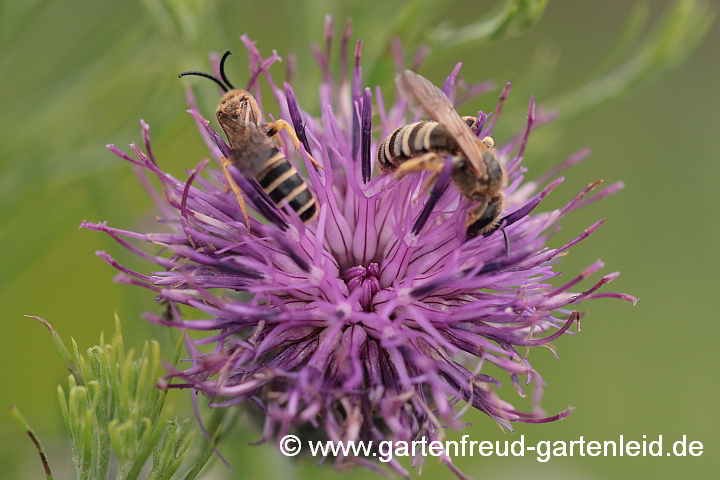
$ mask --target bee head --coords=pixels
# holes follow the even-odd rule
[[[260,110],[253,96],[245,90],[235,89],[228,79],[225,72],[225,62],[231,53],[227,50],[220,60],[219,67],[220,78],[204,72],[192,71],[183,72],[178,75],[180,77],[191,75],[203,77],[213,81],[222,88],[225,93],[216,110],[216,116],[220,124],[226,129],[239,121],[257,124],[262,118]]]
[[[257,124],[261,121],[262,117],[261,113],[256,101],[252,95],[244,90],[233,89],[224,94],[216,110],[216,115],[218,122],[222,125],[232,122],[242,121]]]
[[[507,174],[500,161],[497,157],[494,149],[486,149],[483,153],[483,158],[488,178],[488,189],[490,194],[494,195],[502,191],[507,186]]]

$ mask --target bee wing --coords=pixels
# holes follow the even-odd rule
[[[257,162],[261,162],[276,152],[277,148],[273,142],[258,125],[250,122],[238,121],[233,126],[232,136],[227,132],[232,152],[232,163],[245,174],[254,178],[254,173],[253,168]]]
[[[398,75],[397,82],[399,88],[411,102],[419,104],[427,114],[445,128],[457,145],[459,149],[465,156],[472,170],[479,175],[485,175],[485,168],[481,160],[483,156],[483,147],[461,116],[456,111],[444,92],[438,88],[424,77],[406,69],[404,72]]]

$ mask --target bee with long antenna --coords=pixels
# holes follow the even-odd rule
[[[226,51],[220,62],[220,69],[221,80],[207,73],[196,71],[181,72],[178,76],[194,75],[210,79],[219,85],[225,93],[216,109],[216,119],[223,129],[229,142],[232,153],[230,158],[224,160],[222,165],[225,176],[238,201],[249,232],[250,225],[242,191],[232,177],[228,169],[231,164],[244,174],[257,180],[265,192],[277,206],[282,206],[284,201],[291,207],[303,222],[308,222],[314,218],[317,212],[316,199],[301,176],[282,153],[271,138],[283,130],[289,134],[295,147],[299,149],[301,144],[292,127],[284,119],[269,123],[261,123],[262,115],[255,99],[248,91],[234,88],[227,78],[224,68],[225,62],[231,51]],[[323,167],[307,152],[311,162],[319,168]]]
[[[394,172],[394,178],[401,178],[407,174],[428,170],[433,172],[425,186],[429,187],[437,178],[443,169],[445,156],[450,155],[452,163],[452,179],[461,195],[478,204],[469,213],[465,223],[468,237],[473,237],[490,231],[495,228],[504,205],[504,189],[507,183],[507,176],[492,147],[494,143],[491,137],[480,139],[473,131],[475,117],[461,117],[443,92],[424,77],[406,69],[397,79],[398,87],[412,103],[417,104],[435,121],[418,122],[401,127],[392,132],[379,146],[377,162],[382,172]]]

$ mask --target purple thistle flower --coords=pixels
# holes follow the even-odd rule
[[[404,98],[387,108],[379,87],[375,91],[375,121],[373,125],[372,90],[362,87],[361,42],[356,45],[354,66],[347,61],[351,25],[344,30],[340,62],[345,68],[336,83],[330,72],[331,20],[326,20],[325,50],[313,49],[324,74],[319,119],[301,110],[289,82],[279,87],[267,71],[278,55],[265,59],[246,36],[241,37],[250,53],[250,84],[260,104],[258,81],[264,76],[280,109],[280,117],[292,124],[304,148],[295,150],[286,136],[281,149],[298,170],[308,171],[305,179],[317,198],[319,213],[314,221],[304,225],[290,208],[277,208],[254,180],[229,167],[252,210],[250,232],[219,165],[231,149],[196,109],[192,93],[188,91],[190,110],[216,164],[213,169],[203,160],[183,182],[162,171],[151,147],[147,124],[142,123],[145,152],[133,145],[134,158],[111,145],[108,149],[134,165],[144,185],[149,185],[146,174],[154,175],[163,185],[164,198],[151,193],[173,233],[138,233],[85,222],[82,227],[105,232],[128,249],[160,267],[149,273],[133,272],[102,252],[97,254],[121,272],[115,281],[145,287],[170,304],[174,319],[147,313],[152,323],[210,332],[205,338],[186,340],[193,366],[167,375],[183,379],[167,388],[188,388],[207,393],[215,407],[251,402],[265,414],[264,441],[279,437],[293,428],[308,425],[332,440],[443,440],[445,428],[462,427],[460,417],[469,407],[483,411],[502,427],[511,430],[514,422],[543,423],[569,416],[571,408],[548,417],[539,407],[544,381],[530,363],[524,347],[544,345],[564,334],[580,316],[574,305],[583,300],[608,297],[637,301],[630,295],[597,291],[618,273],[607,274],[588,289],[575,286],[604,266],[599,260],[571,280],[554,287],[554,259],[597,230],[603,221],[596,222],[567,244],[552,248],[546,246],[565,214],[622,188],[620,183],[587,198],[596,181],[560,209],[536,213],[538,205],[563,179],[546,182],[588,154],[581,151],[536,181],[525,181],[522,159],[532,126],[550,120],[550,115],[535,115],[535,100],[531,99],[524,133],[495,148],[509,175],[505,209],[497,231],[467,239],[464,221],[471,204],[455,190],[447,167],[428,194],[419,193],[429,172],[394,180],[388,175],[371,176],[378,141],[398,127],[415,119]],[[522,413],[494,392],[501,380],[482,372],[486,362],[504,369],[521,396],[526,385],[532,387],[533,411]],[[448,97],[459,103],[493,88],[489,82],[469,86],[459,75],[459,63],[443,84]],[[477,135],[489,135],[498,116],[478,112]],[[177,304],[203,311],[210,319],[179,318]],[[126,239],[154,244],[160,251],[154,255],[131,244]],[[335,462],[374,466],[364,458],[335,458]],[[409,473],[394,459],[388,466],[405,477]],[[392,44],[397,62],[405,62],[401,45]],[[323,171],[311,166],[309,152],[324,165]],[[412,64],[420,64],[428,52],[420,50]],[[463,479],[447,455],[442,460]],[[200,353],[204,345],[213,345],[213,353]]]

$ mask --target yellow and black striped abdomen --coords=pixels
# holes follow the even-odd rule
[[[303,179],[296,170],[277,148],[273,146],[273,152],[264,163],[256,177],[260,185],[276,205],[281,206],[285,200],[304,223],[314,218],[317,211],[316,200]]]
[[[443,126],[434,121],[420,121],[397,128],[381,142],[378,148],[377,163],[380,169],[385,173],[394,171],[400,164],[412,157],[429,152],[445,152],[453,154],[458,150],[454,141]],[[470,128],[475,122],[475,117],[463,117]]]

